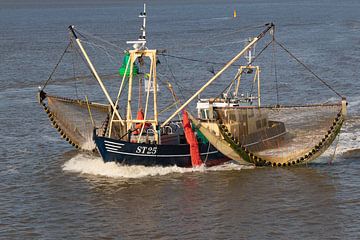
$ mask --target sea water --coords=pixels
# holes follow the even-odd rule
[[[110,163],[103,163],[99,157],[76,151],[60,137],[50,124],[45,113],[36,102],[37,87],[47,79],[68,41],[67,26],[71,24],[103,38],[125,49],[125,40],[134,40],[138,37],[140,21],[137,17],[142,8],[142,1],[89,0],[57,1],[34,0],[26,1],[0,1],[0,124],[1,133],[0,156],[0,239],[356,239],[360,238],[360,189],[359,185],[360,159],[359,129],[360,125],[359,69],[360,59],[360,2],[353,0],[304,1],[286,0],[265,1],[261,0],[230,2],[212,0],[206,1],[172,1],[158,0],[148,2],[148,46],[167,50],[169,54],[211,62],[225,62],[242,47],[249,36],[241,30],[256,28],[251,33],[260,32],[264,23],[274,21],[277,27],[276,35],[279,42],[283,43],[331,85],[349,99],[349,115],[339,137],[324,155],[308,166],[289,168],[248,168],[232,163],[216,167],[187,169],[176,167],[131,167]],[[276,60],[279,77],[278,82],[281,102],[300,103],[333,100],[337,97],[301,69],[292,64],[281,54]],[[204,63],[191,63],[168,58],[177,67],[173,69],[177,82],[182,88],[178,96],[187,98],[212,75],[205,70],[212,66],[216,72],[221,66]],[[274,81],[267,67],[264,63],[263,93],[275,93]],[[228,78],[222,78],[207,94],[216,94],[228,84]],[[66,89],[58,81],[57,88],[65,93]],[[235,8],[237,12],[237,19],[232,18]]]

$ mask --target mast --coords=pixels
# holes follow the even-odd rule
[[[132,130],[134,124],[141,123],[142,125],[141,130],[139,136],[141,136],[141,134],[144,130],[145,123],[150,123],[153,127],[154,131],[156,131],[158,124],[157,98],[157,91],[156,68],[156,50],[146,49],[139,50],[135,49],[129,51],[130,57],[130,74],[128,86],[127,114],[126,121],[127,131]],[[132,89],[133,79],[133,65],[137,58],[143,58],[146,57],[150,59],[149,77],[146,88],[147,92],[145,108],[144,115],[144,119],[142,120],[137,119],[133,119],[132,108],[131,106],[132,102],[132,95],[133,87]],[[153,118],[148,118],[149,97],[151,87],[153,90]],[[155,136],[155,140],[158,141],[158,135],[156,132]]]
[[[143,23],[140,29],[141,33],[137,41],[127,41],[126,44],[132,44],[134,49],[129,50],[130,58],[130,73],[128,87],[128,92],[126,126],[128,131],[132,130],[134,124],[141,123],[142,125],[139,135],[140,136],[138,140],[139,142],[144,129],[145,123],[149,123],[152,125],[155,135],[155,139],[159,144],[159,137],[156,131],[158,124],[157,97],[157,84],[156,63],[156,59],[157,51],[152,49],[147,49],[146,44],[146,21],[147,17],[146,10],[146,4],[144,4],[143,12],[140,13],[139,18],[143,18]],[[150,62],[149,75],[148,83],[146,87],[147,91],[144,118],[144,120],[132,119],[132,109],[131,105],[132,101],[132,95],[133,87],[132,89],[133,79],[133,67],[136,60],[145,57],[149,58]],[[148,118],[148,109],[149,105],[150,89],[153,89],[153,118]]]
[[[240,66],[239,70],[238,71],[237,83],[236,83],[234,95],[238,98],[239,86],[240,88],[241,79],[243,72],[252,74],[255,69],[253,80],[253,84],[257,83],[257,97],[258,107],[262,106],[261,105],[260,82],[260,67],[258,66],[253,66],[252,63],[254,58],[253,57],[255,54],[255,43],[254,46],[248,50],[247,55],[245,55],[245,59],[247,60],[247,65],[243,66]],[[252,100],[256,98],[253,98],[251,94],[249,99],[252,103]],[[249,39],[250,43],[251,39]]]
[[[147,48],[145,47],[146,41],[146,21],[147,17],[146,12],[146,5],[144,2],[144,6],[143,13],[142,11],[139,15],[139,18],[143,18],[143,24],[141,28],[139,29],[143,32],[142,33],[139,37],[138,40],[134,41],[128,41],[125,43],[129,44],[133,44],[133,48],[138,50],[145,49]]]
[[[124,125],[124,123],[112,100],[103,83],[97,72],[92,63],[83,46],[80,40],[77,36],[74,29],[74,26],[69,26],[69,28],[71,32],[75,38],[75,40],[82,53],[86,60],[91,71],[98,82],[107,99],[113,110],[119,119],[122,125]]]
[[[272,23],[266,24],[267,28],[256,37],[240,52],[232,59],[219,71],[202,87],[191,97],[179,108],[164,122],[162,123],[161,127],[165,126],[169,121],[173,118],[181,111],[192,101],[202,92],[212,83],[227,69],[242,56],[258,42],[268,31],[274,27],[274,23]]]

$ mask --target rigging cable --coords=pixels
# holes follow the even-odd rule
[[[173,72],[168,63],[168,61],[166,57],[167,56],[169,55],[165,54],[159,54],[163,56],[164,56],[165,61],[167,68],[168,68],[171,75],[174,80],[174,82],[177,86],[179,89],[181,95],[183,99],[187,99],[184,96],[182,89],[182,87],[178,84],[175,76]]]
[[[96,126],[93,118],[89,103],[87,95],[85,95],[86,102],[88,110],[89,115],[93,128]]]
[[[273,38],[272,39],[273,47],[272,45],[273,49],[273,57],[272,59],[274,68],[274,72],[276,88],[276,103],[278,107],[279,105],[279,95],[278,78],[277,73],[276,56],[276,50],[275,39],[275,35],[273,31],[272,36]]]
[[[77,98],[79,99],[78,92],[77,84],[76,69],[75,65],[76,59],[75,60],[76,56],[76,52],[75,51],[73,55],[72,53],[72,57],[73,73],[73,77],[75,81],[74,80],[75,88],[75,93]],[[71,49],[74,49],[73,43],[74,42],[70,41],[71,47]]]
[[[67,46],[61,56],[59,60],[55,66],[49,77],[45,83],[42,88],[42,90],[44,90],[48,83],[52,78],[53,75],[57,69],[63,58],[67,51],[71,45],[70,41]]]
[[[88,69],[93,77],[94,77],[95,80],[96,78],[95,74],[94,74],[86,60],[84,59],[83,55],[79,52],[78,48],[74,47],[76,48],[74,48],[78,54],[85,64],[85,65]],[[71,38],[70,40],[72,43],[73,39],[73,38]]]
[[[253,58],[252,57],[251,63],[250,61],[247,65],[247,67],[251,65],[261,54],[265,51],[272,42],[271,40],[268,44],[266,44],[264,48]],[[225,92],[228,88],[230,88],[235,81],[239,75],[241,75],[244,71],[243,69],[240,73],[239,71],[234,78],[225,88],[216,98],[220,97],[221,94]]]
[[[118,63],[116,57],[112,56],[109,51],[107,51],[105,46],[93,43],[94,42],[86,41],[83,40],[80,42],[88,44],[94,51],[95,47],[98,48],[104,52],[107,57],[113,64],[117,64]],[[115,53],[119,54],[118,52]]]
[[[341,98],[343,98],[343,96],[338,92],[322,79],[316,74],[306,65],[302,62],[288,50],[280,43],[278,41],[274,40],[279,46],[293,58],[308,71],[320,81],[332,91]]]
[[[213,40],[218,38],[221,37],[221,40],[222,42],[225,36],[229,36],[237,33],[244,32],[248,30],[254,30],[259,28],[263,28],[265,26],[261,25],[257,25],[255,26],[247,26],[243,28],[233,31],[232,31],[225,33],[221,33],[209,35],[207,38],[207,41],[211,39]],[[199,46],[204,47],[204,43],[202,40],[200,43],[196,43],[183,45],[183,47],[192,47]],[[213,28],[214,29],[207,29],[211,31],[215,31],[219,32],[217,30]],[[218,42],[217,40],[216,42]],[[223,31],[223,28],[222,29]]]
[[[173,58],[185,60],[195,62],[197,62],[211,64],[220,65],[222,66],[226,64],[225,62],[217,62],[207,61],[196,59],[189,58],[185,57],[178,56],[162,53],[157,55],[160,55]],[[238,67],[241,65],[234,65],[236,64],[232,65],[232,66],[236,66]]]
[[[82,53],[79,52],[78,47],[77,49],[73,43],[73,39],[74,38],[70,37],[70,44],[71,42],[74,50],[75,50],[75,54],[77,54],[84,63],[87,68],[90,72],[94,79],[96,80],[96,78],[90,67],[82,54]],[[86,78],[82,78],[84,86],[86,85],[86,82],[87,78],[85,77]],[[83,94],[86,95],[86,91],[83,87]],[[79,65],[78,66],[79,68]]]
[[[116,45],[106,40],[91,34],[83,30],[80,30],[76,28],[76,30],[74,27],[74,29],[79,35],[84,37],[85,38],[86,38],[85,34],[86,35],[93,38],[105,43],[111,46],[116,50],[119,51],[117,50],[123,51],[123,49],[122,49]]]
[[[263,25],[257,25],[255,26],[248,26],[241,29],[237,30],[227,33],[223,34],[219,34],[210,36],[212,38],[219,36],[224,37],[224,36],[228,36],[235,33],[239,33],[244,31],[258,29],[258,28],[262,28],[265,26]]]

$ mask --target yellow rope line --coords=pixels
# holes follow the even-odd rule
[[[95,125],[92,115],[89,103],[88,98],[89,97],[85,96],[86,101],[88,110],[89,112],[89,114],[93,127],[95,127]]]

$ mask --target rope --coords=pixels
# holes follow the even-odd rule
[[[261,108],[276,109],[280,109],[297,108],[307,108],[312,107],[310,108],[323,107],[328,107],[341,106],[341,102],[339,103],[329,103],[317,104],[293,105],[284,105],[266,106],[261,106]]]
[[[159,54],[162,55],[164,57],[166,65],[171,75],[174,80],[174,82],[178,88],[183,99],[186,99],[183,93],[182,88],[177,82],[176,78],[173,72],[168,63],[168,61],[166,57],[167,56],[169,55],[163,54]]]
[[[157,55],[160,55],[173,58],[185,60],[195,62],[197,62],[211,64],[221,65],[222,66],[226,64],[225,62],[217,62],[207,61],[196,59],[189,58],[185,57],[178,56],[162,53]],[[236,66],[238,67],[241,65],[237,65],[233,64],[232,66]]]
[[[63,58],[68,49],[71,45],[71,42],[69,42],[67,46],[61,56],[54,68],[49,77],[45,83],[42,88],[42,90],[44,90],[48,83],[52,78],[53,75],[57,69]]]
[[[206,155],[204,162],[205,165],[208,159],[209,152],[211,144],[210,143],[209,141],[208,143],[208,147]]]
[[[251,62],[247,64],[247,67],[251,65],[261,54],[265,51],[272,42],[269,42],[252,60]],[[237,78],[237,77],[243,73],[243,71],[239,72],[238,73],[234,78],[225,88],[216,98],[220,97],[220,95],[226,91],[229,87],[231,87],[234,82]]]
[[[93,42],[82,40],[81,42],[86,44],[90,46],[93,49],[97,48],[103,51],[107,57],[110,61],[111,63],[116,64],[118,63],[117,58],[110,54],[110,53],[105,46],[93,43]],[[119,54],[117,51],[116,54]]]
[[[332,165],[335,159],[337,149],[340,139],[340,133],[341,129],[340,128],[339,133],[337,137],[337,142],[335,146],[333,154],[329,162],[327,163],[330,165]]]
[[[73,77],[75,81],[74,80],[75,90],[76,98],[79,98],[78,94],[78,90],[76,81],[77,81],[76,73],[76,69],[75,65],[76,59],[75,60],[76,56],[76,52],[75,54],[72,54],[72,58],[73,72]],[[71,41],[70,40],[71,48],[74,49],[73,42]]]
[[[278,80],[277,73],[276,56],[275,37],[273,34],[273,60],[272,58],[274,69],[274,73],[276,88],[276,102],[278,106],[279,104],[279,93]]]
[[[158,113],[161,114],[167,111],[178,104],[179,103],[181,102],[178,100],[176,102],[172,103],[167,106],[162,110]]]
[[[239,33],[244,31],[256,29],[265,27],[263,26],[265,25],[257,25],[255,26],[248,26],[238,30],[223,34],[213,35],[209,37],[213,38],[219,36],[221,36],[222,37],[231,35],[235,33]]]
[[[93,127],[95,127],[95,123],[92,116],[91,110],[89,104],[88,98],[89,97],[85,96],[86,101],[89,114],[90,119],[92,123]]]
[[[123,49],[122,49],[116,45],[106,40],[91,34],[85,31],[81,30],[80,30],[76,28],[77,29],[74,29],[76,32],[85,37],[84,35],[88,35],[86,36],[91,37],[107,44],[111,46],[118,51],[118,50],[123,51]]]
[[[88,69],[95,80],[96,80],[96,77],[92,71],[88,63],[85,59],[83,55],[79,51],[77,48],[74,48],[84,63],[85,65]],[[72,38],[71,41],[73,41]]]
[[[228,32],[226,33],[213,34],[208,36],[207,39],[208,40],[216,40],[215,42],[219,42],[216,39],[221,37],[221,41],[225,40],[224,39],[224,37],[232,35],[249,30],[253,30],[257,29],[262,28],[265,26],[263,25],[258,25],[254,26],[247,26],[237,30]],[[195,43],[183,45],[183,47],[194,47],[198,46],[205,47],[203,41],[199,42],[201,43]],[[209,30],[213,32],[214,32],[214,29],[207,29]]]
[[[280,43],[278,41],[274,40],[275,44],[276,43],[286,52],[293,58],[308,71],[314,76],[321,82],[337,95],[341,98],[343,98],[343,96],[333,88],[316,74],[306,65],[302,62],[288,50]]]
[[[204,46],[209,48],[211,47],[215,47],[229,45],[233,44],[240,43],[248,42],[248,39],[244,39],[244,40],[235,41],[231,42],[228,42],[220,44],[206,45]]]
[[[340,132],[341,127],[344,121],[344,118],[340,110],[333,122],[327,133],[318,144],[313,147],[312,150],[306,153],[303,156],[287,160],[286,162],[280,162],[272,160],[265,159],[257,155],[252,152],[244,145],[240,142],[238,142],[229,130],[224,124],[218,124],[219,128],[221,134],[224,138],[230,145],[230,147],[234,149],[244,160],[248,162],[253,163],[257,166],[265,166],[269,165],[274,167],[279,166],[277,167],[284,166],[282,167],[288,166],[305,163],[307,165],[308,161],[313,160],[321,154],[324,149],[326,150],[333,142]]]
[[[83,86],[87,85],[86,84],[87,79],[91,77],[92,76],[96,81],[96,78],[94,74],[91,70],[86,60],[85,60],[83,55],[79,51],[77,47],[76,49],[74,42],[73,44],[73,39],[72,36],[70,40],[72,48],[74,51],[74,55],[79,57],[84,63],[87,69],[90,71],[91,75],[80,77],[78,77],[74,79],[75,81],[75,83],[77,79],[82,80]],[[82,93],[85,95],[87,95],[87,93],[84,87],[82,89]],[[80,70],[80,65],[79,61],[76,61],[77,65],[77,66]]]

